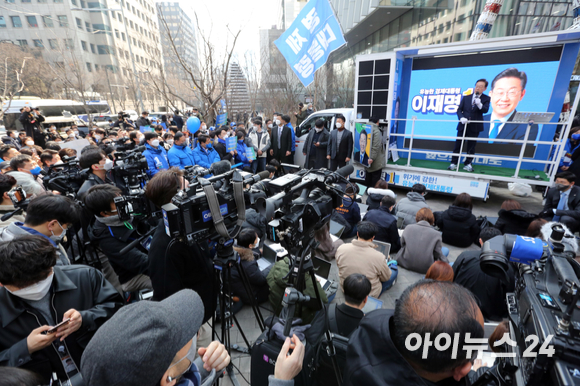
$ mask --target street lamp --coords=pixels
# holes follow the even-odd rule
[[[133,71],[137,88],[137,96],[141,107],[141,111],[145,111],[140,88],[139,79],[137,75],[134,57],[132,52],[132,48],[131,39],[129,35],[126,20],[124,13],[124,9],[121,5],[120,9],[95,8],[71,8],[71,11],[85,11],[100,12],[102,11],[121,12],[123,18],[123,22],[124,26],[130,53]]]

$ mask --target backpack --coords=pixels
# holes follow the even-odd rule
[[[318,386],[333,386],[338,385],[333,365],[330,357],[328,353],[329,345],[326,335],[321,341],[317,348],[315,363],[316,368],[315,375]],[[346,337],[339,335],[336,314],[337,303],[326,306],[327,323],[327,327],[330,333],[335,352],[335,357],[342,376],[346,365],[346,352],[350,335]]]

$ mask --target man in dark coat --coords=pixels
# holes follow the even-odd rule
[[[122,297],[97,269],[81,265],[55,266],[57,259],[55,249],[45,237],[32,235],[19,237],[7,242],[0,243],[0,285],[0,319],[2,326],[0,330],[0,366],[17,367],[32,371],[42,376],[45,385],[49,383],[52,373],[56,373],[60,380],[66,380],[79,372],[82,354],[96,330],[112,316],[122,305]],[[67,319],[71,319],[53,332],[47,333],[51,328]]]
[[[179,115],[179,110],[174,110],[175,114],[173,117],[173,121],[174,121],[176,126],[181,130],[183,128],[184,124],[183,118]],[[200,118],[199,117],[200,121],[202,120],[201,116]]]
[[[574,233],[580,229],[580,187],[575,186],[576,177],[574,173],[567,171],[556,174],[555,183],[554,187],[549,189],[545,202],[544,209],[539,216],[550,221],[554,221],[559,222],[565,225]]]
[[[469,121],[483,121],[483,114],[488,112],[490,104],[490,97],[482,93],[487,89],[488,83],[486,79],[481,79],[476,82],[475,88],[473,93],[462,98],[457,110],[457,114],[460,122],[457,127],[457,136],[462,138],[465,128],[465,138],[477,138],[484,129],[483,123],[479,122],[470,123]],[[459,164],[459,155],[462,143],[463,141],[463,150],[469,155],[475,154],[475,148],[477,141],[457,139],[454,147],[452,159],[451,164],[448,169],[455,170]],[[464,170],[471,172],[473,168],[471,165],[473,158],[472,156],[467,156],[464,162]]]
[[[443,281],[422,280],[413,284],[406,289],[396,303],[395,310],[378,310],[366,315],[350,338],[346,356],[346,366],[344,374],[344,385],[387,386],[432,386],[439,385],[458,386],[471,384],[466,377],[472,366],[469,350],[465,350],[467,337],[478,340],[484,337],[484,321],[475,299],[469,291],[459,285]],[[445,339],[434,340],[442,333],[457,332],[455,338],[452,334],[448,346]],[[431,342],[445,342],[438,347]],[[417,338],[408,340],[415,333]],[[430,345],[426,347],[427,338]],[[422,358],[425,353],[426,359]]]
[[[340,114],[335,117],[335,124],[336,130],[331,131],[329,142],[327,149],[327,159],[330,160],[330,170],[334,171],[344,166],[351,160],[353,149],[353,133],[349,130],[346,129],[346,118]]]
[[[226,144],[227,130],[228,129],[223,126],[215,131],[215,137],[217,138],[217,142],[214,146],[214,149],[218,152],[221,160],[231,161],[235,155],[236,151],[232,151],[228,152]]]
[[[324,120],[318,119],[315,123],[315,128],[311,129],[305,141],[305,144],[303,149],[303,153],[306,157],[304,168],[311,169],[309,168],[319,169],[328,167],[328,161],[326,157],[329,138],[329,133],[324,127]]]
[[[291,128],[287,124],[290,120],[290,116],[284,115],[282,116],[276,116],[275,122],[276,126],[272,129],[270,155],[281,163],[286,163],[290,161],[292,150],[292,137]]]
[[[36,120],[29,106],[25,106],[23,109],[19,119],[23,127],[26,132],[26,136],[30,137],[34,139],[36,123]]]
[[[390,252],[392,254],[397,252],[400,250],[401,246],[400,238],[397,227],[397,218],[393,215],[391,213],[397,201],[391,196],[384,196],[381,201],[381,206],[377,209],[368,211],[362,221],[369,221],[374,223],[379,228],[374,240],[378,241],[390,243],[391,247]]]

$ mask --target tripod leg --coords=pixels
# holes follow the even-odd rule
[[[252,299],[251,304],[252,309],[257,320],[262,333],[265,329],[265,323],[263,317],[256,300],[248,277],[246,272],[242,265],[241,261],[237,261],[236,265],[244,286],[245,291],[248,296],[248,298]]]

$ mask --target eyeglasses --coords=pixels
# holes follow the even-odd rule
[[[513,98],[517,96],[521,93],[521,90],[518,90],[517,88],[513,88],[507,91],[507,93],[508,97]],[[506,91],[502,90],[497,90],[499,91],[492,91],[493,95],[498,96],[496,97],[502,98],[506,96]]]

